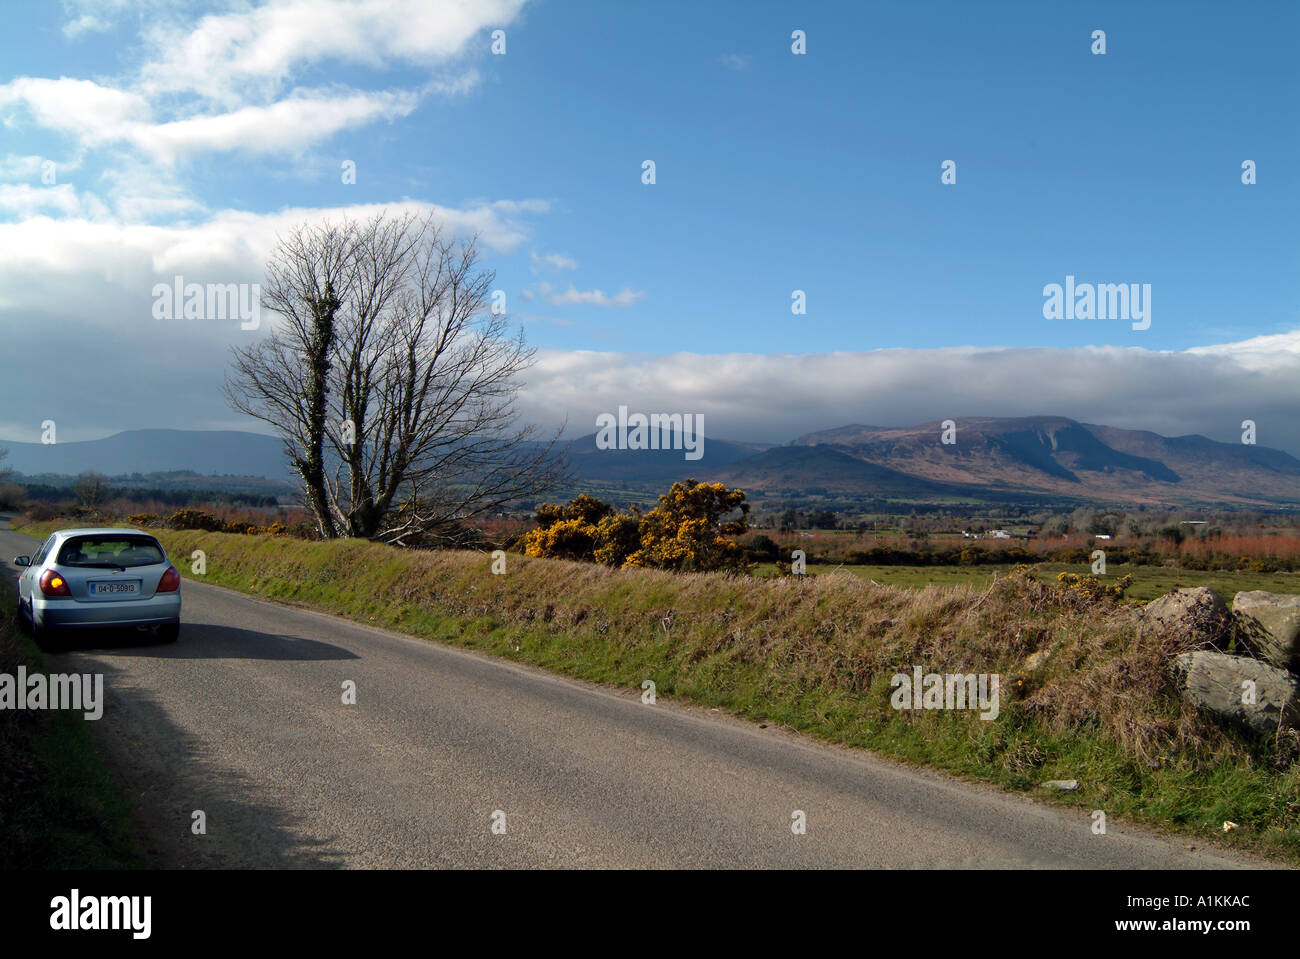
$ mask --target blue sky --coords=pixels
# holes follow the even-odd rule
[[[262,247],[247,237],[297,216],[374,205],[437,204],[458,232],[483,231],[485,259],[548,371],[584,369],[586,382],[547,392],[546,416],[613,407],[621,379],[635,402],[665,395],[731,417],[750,439],[843,422],[948,415],[917,402],[845,392],[821,397],[803,419],[743,420],[752,380],[767,378],[787,399],[827,373],[828,354],[899,349],[887,372],[919,376],[958,346],[1019,348],[1027,374],[1050,363],[1104,369],[1115,354],[1069,353],[1085,347],[1137,349],[1155,365],[1168,353],[1184,365],[1131,372],[1096,387],[1117,395],[1112,406],[1087,405],[1088,381],[1043,400],[1035,410],[1151,428],[1227,436],[1246,409],[1186,415],[1174,378],[1233,391],[1268,370],[1272,387],[1289,381],[1270,356],[1300,357],[1297,309],[1300,117],[1300,4],[1116,3],[617,3],[556,0],[423,3],[428,22],[416,26],[400,5],[315,2],[177,7],[123,0],[76,0],[21,9],[7,31],[0,84],[0,221],[13,245],[74,244],[72,225],[93,223],[104,244],[147,226],[162,231],[140,242],[157,274],[192,251],[191,268],[243,275]],[[1082,282],[1151,284],[1152,326],[1137,332],[1122,320],[1044,320],[1042,287],[1070,274]],[[89,302],[103,302],[103,269],[77,240],[59,282],[85,274]],[[944,401],[971,416],[1015,411],[1012,396],[955,394]],[[124,315],[112,328],[123,343],[158,339],[146,320]],[[59,194],[41,193],[34,157],[59,160]],[[195,403],[185,422],[231,426],[229,411]],[[314,47],[334,16],[359,38]],[[1282,418],[1287,397],[1272,392],[1248,403]],[[151,421],[123,406],[124,426],[186,425]],[[807,31],[807,55],[791,54],[791,30]],[[807,292],[807,315],[791,315],[792,290]],[[506,30],[506,55],[491,55],[492,29]],[[184,382],[217,378],[217,363],[187,373]],[[942,161],[956,161],[957,185],[940,184]],[[1257,185],[1241,184],[1242,161],[1257,163]],[[1106,31],[1106,55],[1090,53],[1094,29]],[[683,369],[653,360],[681,353],[695,358]],[[640,182],[645,159],[657,163],[655,185]],[[357,183],[341,183],[342,162],[356,162]],[[710,393],[710,370],[736,377]],[[861,364],[880,379],[881,354]],[[776,370],[771,356],[804,357]],[[146,297],[144,279],[122,302]],[[760,354],[748,373],[737,355]],[[227,330],[203,341],[225,345]]]

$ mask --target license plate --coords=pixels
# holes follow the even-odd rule
[[[90,582],[88,592],[92,595],[103,595],[138,594],[140,585],[136,582]]]

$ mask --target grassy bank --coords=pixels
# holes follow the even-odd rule
[[[0,790],[0,869],[106,869],[139,868],[147,865],[138,850],[130,824],[128,803],[96,755],[83,713],[66,711],[25,711],[0,709],[0,767],[4,772],[4,788]],[[51,664],[14,622],[12,588],[0,587],[0,671],[14,676],[20,664],[30,672],[50,673]],[[56,673],[64,668],[52,665]]]
[[[910,588],[875,585],[850,573],[765,580],[713,574],[676,574],[509,556],[506,575],[491,574],[491,557],[480,553],[403,551],[361,541],[314,543],[277,538],[185,531],[157,531],[183,575],[192,579],[189,558],[196,548],[206,552],[206,581],[262,596],[303,603],[357,620],[630,689],[652,678],[661,696],[681,698],[975,779],[1179,831],[1188,836],[1300,859],[1300,738],[1292,732],[1258,738],[1222,726],[1184,703],[1167,680],[1167,663],[1193,640],[1143,626],[1133,605],[1091,601],[1029,576],[1000,576],[997,584]],[[890,707],[892,674],[924,672],[1000,674],[1001,700],[997,720],[983,721],[972,711],[900,711]],[[1055,779],[1079,779],[1078,792],[1049,794],[1037,785]],[[1226,819],[1241,826],[1225,837],[1221,830]]]
[[[1300,593],[1300,573],[1288,572],[1263,573],[1244,571],[1199,571],[1168,567],[1116,564],[1109,567],[1109,582],[1131,573],[1134,581],[1125,594],[1129,600],[1147,601],[1176,588],[1202,586],[1213,588],[1229,600],[1239,591],[1258,590],[1287,593]],[[991,583],[995,572],[1000,579],[1011,571],[1011,565],[983,566],[962,566],[844,565],[840,570],[881,584],[917,587],[929,585],[970,585],[982,588]],[[1035,568],[1043,579],[1054,579],[1058,572],[1089,573],[1089,564],[1042,563]],[[808,571],[813,574],[828,573],[837,568],[834,564],[808,565]],[[771,563],[758,570],[763,575],[772,575]]]

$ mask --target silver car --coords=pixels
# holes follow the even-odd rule
[[[178,638],[181,612],[180,576],[155,537],[134,529],[68,529],[51,534],[34,556],[17,556],[14,564],[25,568],[18,579],[19,620],[28,622],[35,638],[48,640],[51,629],[64,629],[152,627],[162,641],[173,642]]]

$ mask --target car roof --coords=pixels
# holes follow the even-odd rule
[[[138,529],[128,528],[75,528],[55,531],[54,535],[61,538],[70,538],[75,536],[88,535],[142,535],[154,538],[150,533]]]

